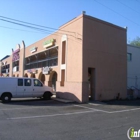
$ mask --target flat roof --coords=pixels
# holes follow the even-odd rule
[[[136,48],[140,49],[140,46],[136,46],[129,44],[127,44],[127,46]]]
[[[100,22],[104,24],[106,24],[110,26],[112,26],[116,28],[122,29],[123,30],[127,30],[127,28],[126,27],[122,27],[109,22],[105,21],[101,19],[96,18],[89,15],[83,14],[80,15],[76,17],[61,25],[59,28],[61,31],[61,29],[69,24],[70,24],[76,20],[82,17],[84,18],[88,18],[92,20],[94,20],[98,22]]]

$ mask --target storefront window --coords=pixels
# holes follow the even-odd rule
[[[51,67],[53,66],[57,66],[58,64],[58,52],[57,48],[53,48],[48,50],[47,50],[44,52],[42,52],[38,54],[37,55],[36,59],[35,60],[35,55],[28,58],[26,58],[26,61],[25,70],[30,69],[36,68],[40,68],[48,66],[48,67],[51,66]]]
[[[8,65],[2,66],[2,73],[9,73],[10,65],[11,64],[6,64]]]

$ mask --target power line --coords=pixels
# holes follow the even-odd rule
[[[9,27],[1,26],[0,27],[3,28],[4,28],[16,30],[23,31],[36,33],[40,33],[40,32],[36,32],[30,31],[19,29]],[[41,32],[42,33],[52,34],[52,31],[47,30],[43,30],[45,31]],[[53,32],[53,35],[55,35],[59,36],[63,34],[64,33],[57,32]],[[77,42],[77,41],[74,40],[69,38],[69,39],[74,41]],[[74,36],[70,35],[68,35],[73,37],[76,38]],[[78,43],[79,43],[80,42],[78,42]]]
[[[19,20],[7,17],[3,16],[0,16],[2,18],[11,20],[23,23],[35,26],[39,27],[46,28],[54,30],[60,30],[65,32],[74,33],[76,32],[67,31],[67,30],[58,29],[50,27],[48,27],[44,26],[31,23]]]
[[[27,27],[27,28],[30,28],[38,31],[41,31],[41,32],[49,32],[49,33],[54,33],[54,31],[51,31],[51,30],[46,30],[46,29],[43,29],[38,27],[31,26],[32,24],[30,25],[23,24],[23,23],[27,23],[28,22],[19,23],[14,21],[19,21],[20,20],[10,21],[10,20],[7,20],[7,19],[11,19],[11,18],[7,18],[7,19],[0,19],[1,20],[5,22],[8,22],[13,24],[15,24],[20,26]],[[69,36],[76,37],[70,34],[70,33],[74,33],[74,35],[76,35],[76,33],[74,32],[67,31],[65,30],[65,32],[69,32],[64,34],[70,35]],[[57,31],[59,31],[57,32],[58,34],[63,34],[63,33],[61,33],[60,31],[64,31],[64,30],[61,30],[59,29]],[[36,24],[33,24],[33,25],[36,25],[37,26]],[[3,16],[0,16],[0,17],[3,17]],[[22,22],[21,20],[20,22]],[[29,22],[28,24],[30,24]],[[38,26],[40,26],[39,24]],[[44,26],[43,26],[44,27]],[[47,27],[46,27],[47,28]],[[59,32],[59,33],[58,32]]]
[[[118,0],[117,0],[118,2],[127,7],[139,14],[140,14],[140,12],[137,11],[129,6]]]
[[[35,27],[23,24],[11,21],[3,19],[0,19],[0,20],[11,23],[22,26],[33,29],[41,31],[48,31],[48,30]]]
[[[58,32],[50,31],[50,30],[44,30],[44,29],[38,30],[41,31],[41,33],[53,34],[53,35],[55,34],[55,35],[59,35],[59,36],[62,35],[63,33],[61,33],[57,31]],[[13,29],[13,30],[27,31],[27,30],[15,29],[15,28],[5,27],[5,26],[0,26],[0,27],[2,27],[2,28]],[[17,24],[22,26],[21,24],[18,23],[14,23],[14,24]],[[69,36],[71,36],[75,38],[75,36],[72,35],[69,35]],[[25,25],[25,27],[29,27],[30,28],[30,26],[27,26]],[[6,20],[6,22],[11,22],[11,21],[8,21]],[[39,33],[39,32],[35,32],[35,33]],[[40,28],[37,28],[37,29],[40,29]],[[31,31],[28,31],[28,32],[31,32]],[[1,19],[0,19],[1,20]],[[12,22],[13,23],[13,22]],[[24,26],[24,25],[23,25]],[[34,27],[33,28],[34,28]],[[67,34],[68,35],[68,34]]]
[[[0,28],[3,28],[15,30],[23,31],[35,33],[39,33],[41,32],[37,32],[25,30],[13,28],[4,26],[0,26]],[[46,33],[45,31],[44,33]],[[43,32],[42,31],[42,33],[43,33]]]
[[[93,0],[96,2],[110,10],[119,15],[126,19],[139,26],[140,26],[140,24],[137,23],[126,17],[112,9],[101,3],[96,0]]]

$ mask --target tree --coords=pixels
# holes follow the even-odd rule
[[[139,46],[140,48],[140,37],[136,37],[134,40],[130,41],[129,40],[129,44],[136,46]]]

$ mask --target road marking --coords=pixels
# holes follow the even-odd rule
[[[50,117],[63,116],[73,115],[78,114],[91,113],[96,111],[91,110],[93,111],[89,111],[77,112],[67,113],[59,114],[55,114],[47,115],[33,116],[21,117],[7,118],[9,120],[14,120],[27,119],[41,118]]]
[[[94,106],[97,106],[101,104],[91,103],[87,103]]]
[[[94,106],[105,105],[106,105],[106,103],[100,102],[97,102],[93,103],[87,103]]]
[[[88,109],[100,112],[109,113],[111,114],[116,113],[120,113],[127,112],[131,111],[140,110],[140,108],[136,108],[123,110],[115,111],[108,111],[96,109],[88,107],[87,107],[80,105],[73,105],[76,106]]]
[[[20,108],[10,108],[0,109],[0,111],[7,110],[17,110],[28,109],[32,109],[36,108],[34,109],[39,108],[46,108],[46,106],[43,107],[43,106],[39,107],[32,107]]]
[[[8,120],[12,120],[27,119],[42,118],[49,117],[64,116],[72,115],[81,114],[89,113],[98,112],[109,113],[107,114],[122,113],[132,111],[140,110],[140,108],[136,108],[123,110],[113,111],[107,111],[93,108],[84,106],[82,105],[73,105],[71,106],[80,107],[85,109],[89,109],[89,111],[74,112],[67,113],[57,114],[43,115],[35,116],[31,116],[19,117],[7,118]],[[0,109],[0,111],[5,110],[18,110],[27,109],[42,108],[46,108],[46,106],[42,107],[43,106],[39,107],[30,107],[26,108],[28,107],[24,108],[14,108],[10,109],[8,108],[4,109]]]
[[[114,113],[120,113],[127,112],[131,111],[140,110],[140,108],[135,108],[131,109],[124,110],[114,111],[110,111],[109,113],[113,114]]]
[[[101,110],[88,107],[87,107],[80,105],[73,105],[76,106],[81,107],[86,109],[90,109],[90,110],[102,112],[106,113],[110,113],[107,111]]]

